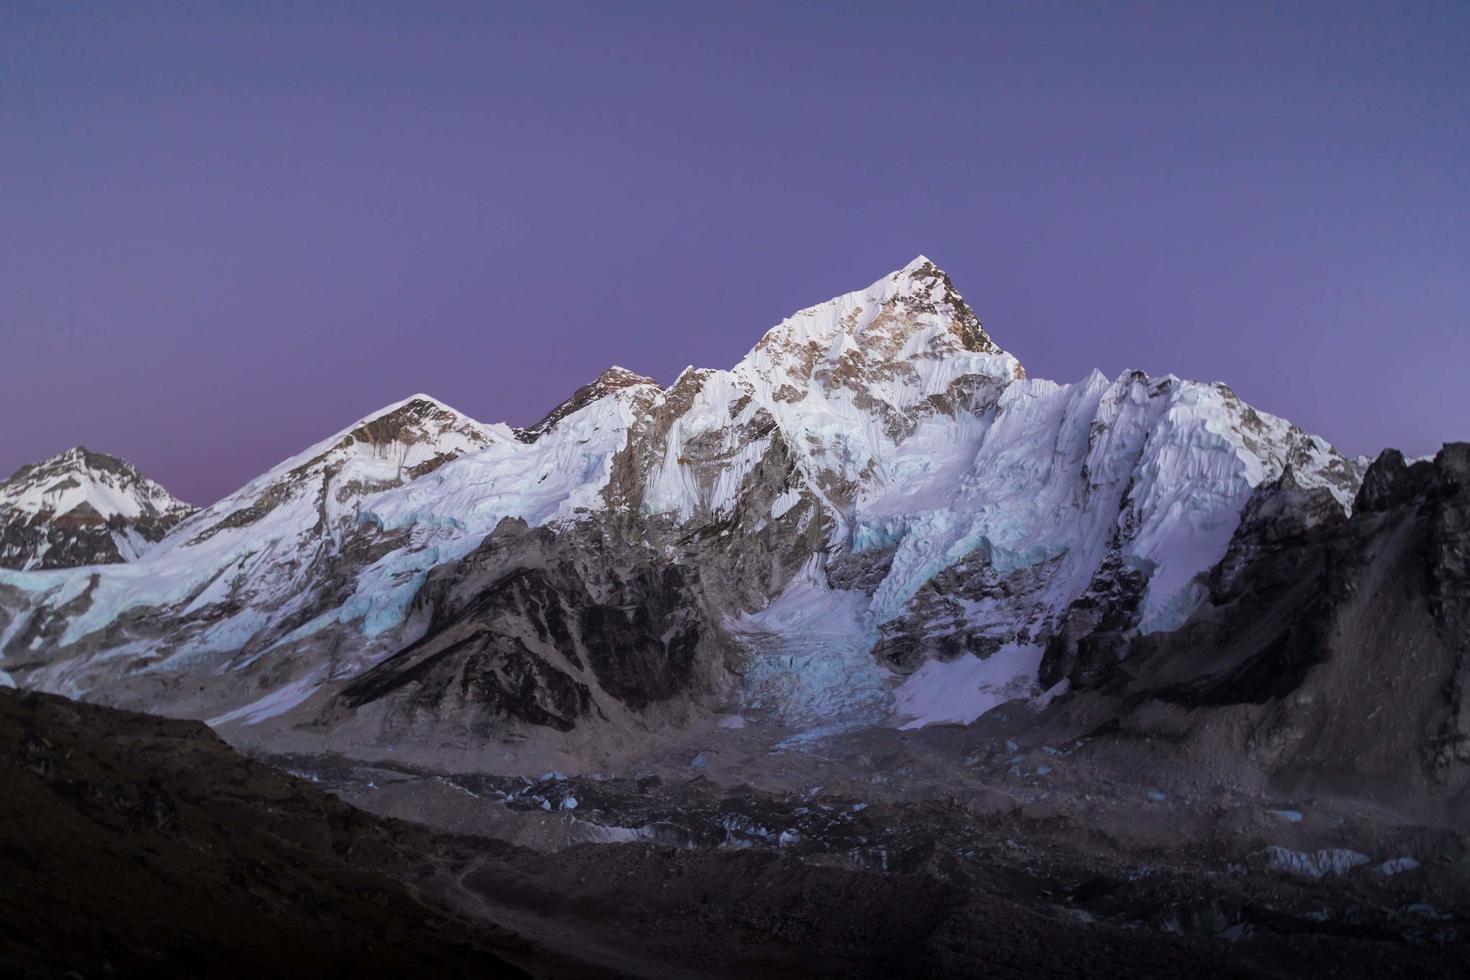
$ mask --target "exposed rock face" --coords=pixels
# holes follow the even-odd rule
[[[1063,385],[1033,379],[990,337],[944,273],[922,256],[868,287],[799,312],[771,329],[732,370],[687,370],[667,389],[623,369],[611,368],[527,430],[479,424],[422,395],[382,410],[302,453],[181,524],[137,564],[90,575],[31,572],[0,576],[0,666],[21,684],[211,719],[222,726],[355,725],[358,739],[448,730],[484,738],[638,724],[712,710],[752,710],[803,726],[882,721],[897,699],[912,707],[946,684],[941,668],[973,672],[979,663],[1014,664],[996,689],[1025,697],[1065,680],[1083,687],[1103,679],[1138,637],[1177,629],[1212,593],[1211,567],[1226,561],[1241,514],[1259,524],[1252,492],[1284,475],[1339,521],[1357,493],[1359,468],[1318,438],[1241,403],[1228,388],[1130,372]]]
[[[112,456],[77,447],[40,463],[24,466],[0,485],[0,567],[19,569],[54,569],[129,561],[138,557],[194,511],[193,507],[178,500],[131,465]]]
[[[1450,797],[1470,782],[1470,714],[1465,693],[1470,656],[1470,443],[1447,444],[1434,460],[1407,466],[1397,451],[1385,451],[1368,470],[1351,517],[1345,516],[1326,492],[1301,487],[1290,473],[1255,490],[1225,557],[1208,575],[1208,598],[1178,630],[1136,638],[1123,659],[1095,672],[1075,662],[1069,675],[1075,690],[1091,687],[1119,694],[1135,719],[1156,717],[1159,703],[1188,709],[1190,739],[1206,742],[1220,738],[1291,784],[1354,774],[1393,785],[1448,790]]]
[[[417,596],[413,617],[426,620],[423,637],[349,683],[340,696],[350,709],[390,698],[393,724],[411,726],[416,718],[452,717],[490,737],[508,719],[567,731],[589,714],[605,717],[689,692],[699,664],[712,662],[700,648],[720,644],[693,577],[685,567],[658,561],[656,553],[583,528],[562,535],[507,519],[474,551],[459,562],[436,570]]]

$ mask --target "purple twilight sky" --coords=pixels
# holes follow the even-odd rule
[[[129,458],[185,499],[204,504],[374,408],[422,389],[483,420],[527,424],[611,362],[669,381],[687,364],[729,367],[784,314],[870,282],[922,252],[948,270],[994,337],[1037,376],[1066,381],[1133,368],[1230,383],[1242,397],[1359,453],[1391,444],[1419,454],[1470,431],[1470,3],[851,4],[561,3],[70,4],[11,2],[0,5],[0,471],[80,443]]]

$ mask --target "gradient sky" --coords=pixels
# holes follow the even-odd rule
[[[1417,454],[1470,434],[1470,8],[1465,2],[1134,4],[653,4],[34,4],[0,3],[0,471],[80,443],[129,458],[185,499],[205,504],[368,411],[422,389],[483,420],[528,423],[613,362],[670,382],[685,364],[728,367],[785,314],[874,280],[922,252],[947,269],[994,337],[1037,376],[1066,381],[1133,368],[1230,383],[1242,397],[1359,453],[1394,445]]]

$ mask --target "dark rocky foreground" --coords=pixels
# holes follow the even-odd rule
[[[1433,874],[1302,879],[1243,865],[1221,873],[1209,842],[1192,851],[1129,850],[1106,832],[1087,833],[1055,814],[1019,808],[988,814],[951,801],[863,803],[847,792],[794,794],[722,787],[708,778],[506,779],[467,777],[322,759],[285,761],[307,780],[238,755],[203,726],[5,690],[0,693],[0,798],[5,830],[0,852],[0,974],[26,976],[513,975],[764,976],[1463,975],[1467,916],[1454,877],[1464,861],[1457,838],[1441,842]],[[330,796],[396,783],[406,799],[448,794],[486,821],[567,818],[569,796],[589,826],[623,826],[637,841],[541,851],[368,814]],[[979,778],[1015,784],[1027,768],[975,760]]]
[[[459,919],[425,903],[396,878],[431,842],[429,835],[406,825],[375,819],[235,753],[200,724],[97,708],[50,696],[4,691],[0,693],[0,813],[5,827],[0,852],[0,976],[261,976],[344,974],[452,975],[472,970],[487,976],[524,976],[503,958],[511,944],[507,935]]]

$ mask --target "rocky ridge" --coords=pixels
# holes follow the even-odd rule
[[[584,728],[635,732],[727,710],[812,729],[884,721],[901,707],[906,724],[965,719],[934,707],[957,677],[978,678],[962,714],[1080,680],[1068,658],[1106,661],[1097,644],[1175,630],[1200,606],[1254,490],[1286,473],[1346,514],[1361,470],[1320,439],[1241,403],[1227,387],[1131,372],[1064,385],[1033,379],[991,338],[947,276],[923,256],[867,288],[799,312],[772,328],[732,370],[687,370],[667,388],[619,368],[606,372],[528,429],[482,425],[423,395],[364,418],[184,521],[138,561],[106,568],[0,574],[0,668],[22,685],[204,719],[227,729],[377,742],[408,725],[428,743],[507,737],[566,745],[608,741]]]
[[[1218,775],[1232,770],[1248,781],[1261,773],[1272,786],[1301,795],[1352,792],[1460,825],[1469,814],[1464,793],[1470,781],[1470,711],[1465,696],[1470,646],[1470,443],[1456,443],[1409,467],[1397,451],[1387,450],[1370,466],[1350,517],[1324,491],[1303,488],[1290,472],[1255,489],[1224,559],[1209,573],[1207,598],[1176,631],[1117,640],[1126,653],[1109,663],[1085,656],[1069,658],[1060,643],[1049,649],[1042,675],[1067,674],[1079,692],[1078,707],[1095,696],[1094,710],[1134,738],[1167,741],[1181,755],[1215,758]]]

